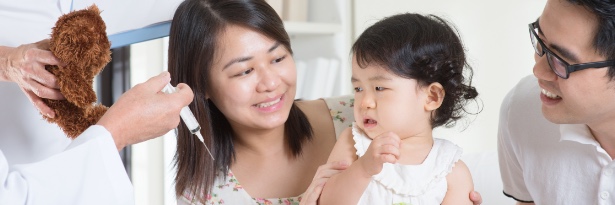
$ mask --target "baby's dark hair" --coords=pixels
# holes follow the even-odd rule
[[[363,32],[351,48],[359,67],[364,68],[370,65],[377,65],[387,68],[390,72],[403,78],[416,79],[420,86],[427,86],[435,82],[441,83],[445,91],[445,96],[441,105],[431,117],[431,124],[433,128],[443,125],[450,127],[467,112],[464,108],[468,101],[476,98],[478,94],[475,88],[471,84],[473,71],[466,61],[465,51],[457,32],[446,20],[434,15],[425,16],[418,14],[406,13],[388,17],[374,24]],[[464,71],[468,76],[464,77]]]

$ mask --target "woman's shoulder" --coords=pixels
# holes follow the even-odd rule
[[[316,100],[305,100],[297,101],[296,104],[307,117],[314,133],[316,139],[323,137],[335,139],[335,129],[334,129],[331,116],[326,104],[323,100],[320,99]]]
[[[317,122],[324,122],[323,126],[328,127],[333,126],[336,137],[340,135],[343,130],[351,126],[354,121],[353,111],[354,103],[354,97],[351,95],[345,95],[314,100],[300,101],[296,102],[305,114],[310,118],[310,122],[313,122],[315,118]],[[320,126],[312,126],[316,129]]]
[[[326,104],[323,100],[319,99],[315,100],[300,100],[296,101],[296,104],[300,109],[308,118],[308,119],[312,125],[313,128],[318,128],[314,126],[315,121],[316,122],[330,121],[330,117],[328,108]]]

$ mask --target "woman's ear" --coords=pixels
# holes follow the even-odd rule
[[[425,105],[425,110],[427,111],[431,111],[435,110],[440,107],[442,103],[445,96],[445,91],[443,87],[440,83],[436,82],[429,84],[425,89],[425,93],[427,94],[427,97]]]

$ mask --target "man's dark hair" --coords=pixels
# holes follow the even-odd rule
[[[600,55],[606,57],[606,60],[615,60],[615,1],[611,0],[568,0],[570,3],[578,5],[583,6],[591,12],[596,15],[598,22],[597,28],[595,34],[593,41],[593,46]],[[608,74],[611,80],[615,80],[615,66],[610,66]]]

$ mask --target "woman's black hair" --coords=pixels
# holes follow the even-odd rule
[[[195,95],[194,100],[189,106],[202,128],[201,132],[207,146],[211,148],[215,161],[213,161],[199,140],[193,136],[186,126],[182,124],[178,127],[177,150],[174,157],[174,166],[178,169],[175,178],[175,191],[178,198],[185,194],[205,204],[206,198],[211,192],[216,177],[219,173],[226,177],[230,167],[236,156],[233,143],[233,131],[228,120],[212,101],[205,97],[210,84],[210,71],[220,36],[224,29],[230,25],[240,26],[253,30],[278,42],[292,54],[289,37],[284,29],[283,22],[274,10],[263,0],[186,0],[180,4],[175,13],[171,25],[169,44],[168,68],[172,78],[171,84],[185,83],[191,87]],[[305,114],[293,103],[288,118],[284,125],[284,132],[287,144],[295,157],[301,155],[303,143],[311,139],[313,134],[311,126]]]
[[[431,117],[431,124],[433,128],[443,125],[451,126],[467,112],[464,108],[468,101],[476,98],[478,94],[475,88],[470,84],[473,73],[472,68],[467,64],[464,48],[456,30],[445,20],[434,15],[425,15],[406,13],[388,17],[378,22],[365,30],[351,48],[359,67],[364,68],[370,65],[378,65],[384,67],[394,74],[404,78],[417,80],[420,86],[426,86],[437,81],[444,87],[445,95],[442,104]],[[464,78],[464,73],[468,75]]]

